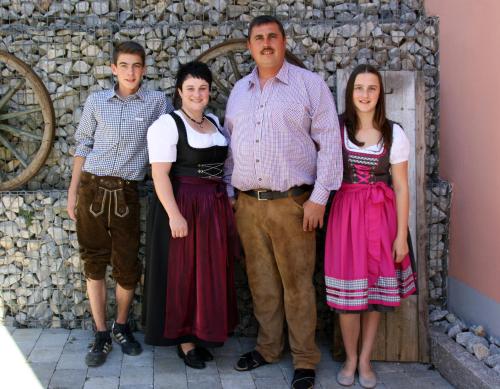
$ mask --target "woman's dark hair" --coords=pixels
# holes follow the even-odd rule
[[[206,64],[202,62],[197,61],[193,61],[185,64],[180,67],[177,73],[176,80],[174,96],[173,100],[173,104],[176,109],[180,108],[182,104],[181,98],[179,92],[180,88],[182,91],[182,86],[184,82],[189,76],[200,79],[205,80],[209,84],[209,88],[211,88],[212,80],[212,74],[210,70]]]
[[[392,128],[386,116],[385,107],[385,96],[383,83],[381,75],[375,67],[367,64],[359,65],[352,71],[347,83],[345,97],[345,112],[342,114],[344,123],[345,124],[349,140],[358,146],[362,147],[364,143],[357,140],[355,136],[359,126],[359,120],[356,111],[353,99],[354,86],[356,78],[359,74],[366,73],[370,73],[376,75],[378,79],[380,87],[380,94],[375,109],[373,121],[374,127],[382,133],[382,137],[384,144],[387,148],[390,148],[392,144]]]

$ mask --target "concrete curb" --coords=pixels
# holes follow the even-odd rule
[[[440,329],[436,327],[430,327],[431,349],[431,358],[432,362],[444,378],[451,384],[457,388],[462,389],[491,389],[500,388],[500,375],[490,369],[468,352],[460,345],[450,338]]]

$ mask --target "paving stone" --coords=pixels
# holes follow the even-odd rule
[[[285,379],[283,373],[279,364],[275,363],[271,364],[265,365],[251,371],[252,376],[255,378],[281,378]]]
[[[157,374],[155,370],[154,377],[154,389],[188,389],[188,384],[187,379],[185,373],[163,373]]]
[[[186,372],[188,381],[193,380],[197,380],[200,378],[207,377],[211,376],[218,377],[219,374],[216,363],[215,361],[211,362],[207,362],[206,364],[206,368],[202,369],[194,369],[190,367],[186,366]]]
[[[221,357],[216,357],[216,365],[219,372],[219,374],[246,374],[250,375],[250,372],[240,372],[234,369],[234,367],[237,361],[238,360],[231,356],[219,356]]]
[[[215,361],[207,363],[207,369],[194,369],[186,367],[181,359],[177,357],[175,347],[147,347],[141,355],[133,357],[124,355],[116,343],[105,364],[96,368],[86,368],[84,360],[92,335],[92,331],[76,330],[69,332],[65,330],[38,331],[18,329],[14,333],[18,339],[17,346],[26,356],[32,346],[27,366],[36,376],[42,387],[59,388],[139,389],[145,388],[171,389],[205,389],[272,389],[289,388],[293,373],[292,356],[287,351],[279,363],[263,366],[250,372],[237,372],[233,367],[240,352],[252,349],[256,339],[242,339],[231,338],[224,347],[214,352]],[[377,389],[421,389],[425,388],[448,389],[453,387],[436,371],[429,368],[429,364],[374,362],[373,366],[379,378]],[[322,344],[323,357],[317,368],[315,389],[338,389],[342,387],[336,383],[335,377],[342,364],[332,360],[330,354],[324,351],[329,346]],[[55,336],[56,346],[47,346],[50,336]],[[360,389],[357,380],[352,389]],[[62,337],[67,337],[66,344],[61,344]],[[43,336],[41,345],[35,341]]]
[[[334,379],[330,379],[326,381],[320,381],[316,380],[316,382],[315,389],[317,388],[319,383],[321,388],[326,389],[345,389],[346,387],[341,385],[337,383],[335,377]],[[356,380],[355,384],[349,387],[351,389],[360,389],[362,388]],[[378,383],[376,387],[377,389],[381,389],[386,387],[382,384]]]
[[[89,367],[87,373],[87,377],[114,377],[119,378],[121,374],[122,367],[121,360],[117,361],[110,361],[108,354],[108,358],[104,364],[98,367]],[[81,359],[82,357],[82,361],[84,357],[82,354]]]
[[[30,362],[58,362],[59,358],[62,353],[62,346],[50,347],[38,347],[38,343],[30,354],[28,360]]]
[[[91,339],[89,340],[80,340],[68,341],[64,346],[64,352],[78,352],[82,354],[84,354],[89,350],[91,346],[92,341]]]
[[[86,389],[118,389],[119,387],[119,378],[117,377],[111,377],[107,376],[109,377],[90,377],[86,380],[83,388]]]
[[[187,381],[189,389],[222,389],[221,381],[218,375],[210,375],[204,376],[200,374],[195,376],[188,376],[188,381]],[[189,368],[186,370],[195,370]],[[199,369],[204,371],[205,369]]]
[[[241,389],[255,389],[256,387],[251,375],[235,376],[237,375],[230,375],[226,376],[221,376],[221,383],[223,389],[232,389],[236,388]]]
[[[401,371],[402,369],[402,364],[400,363],[383,362],[375,361],[376,362],[372,362],[373,369],[378,373],[382,373],[389,372],[387,373]]]
[[[120,387],[127,385],[153,385],[153,367],[144,366],[139,368],[130,368],[126,369],[122,368],[120,379]]]
[[[435,389],[453,389],[454,387],[446,381],[443,377],[438,374],[434,377],[430,377],[418,378],[417,381],[417,386],[418,384],[420,389],[424,388]]]
[[[175,374],[181,372],[186,377],[186,366],[184,363],[184,361],[179,358],[175,359],[164,357],[159,358],[154,358],[154,368],[155,376],[158,374]]]
[[[69,389],[82,388],[85,382],[87,370],[85,369],[56,369],[51,379],[49,384],[49,388],[58,389]]]
[[[55,361],[51,363],[43,362],[41,363],[29,363],[28,365],[31,370],[35,375],[40,383],[44,388],[47,387],[54,372],[56,365]]]
[[[171,358],[175,358],[179,359],[177,352],[176,347],[156,347],[155,346],[154,351],[155,358],[158,357],[162,358],[165,357]]]
[[[94,332],[90,330],[74,329],[70,331],[69,339],[82,340],[89,340],[94,338]]]
[[[289,387],[284,378],[271,378],[267,377],[265,378],[255,378],[255,381],[254,379],[256,389],[288,389]]]
[[[87,365],[85,364],[84,357],[85,354],[73,352],[63,352],[58,362],[56,369],[87,369]]]
[[[12,333],[12,337],[16,342],[20,341],[34,341],[36,342],[40,336],[42,332],[42,329],[21,329],[17,331],[15,331],[13,335]]]
[[[136,356],[132,356],[124,354],[123,357],[123,364],[124,368],[129,367],[153,367],[153,359],[154,355],[152,351],[146,351],[144,350],[141,354]],[[121,352],[121,348],[118,347],[118,351]]]
[[[31,340],[29,341],[16,341],[15,343],[17,347],[21,352],[24,356],[26,358],[28,357],[34,348],[36,344],[36,340]]]
[[[234,337],[228,338],[223,347],[214,348],[210,350],[215,357],[220,356],[233,356],[237,359],[244,351],[241,349],[241,345],[238,338]]]
[[[37,341],[37,346],[41,347],[45,346],[52,347],[60,346],[63,347],[67,341],[69,336],[69,331],[65,331],[64,333],[52,333],[46,332],[45,333],[46,329],[40,336]]]

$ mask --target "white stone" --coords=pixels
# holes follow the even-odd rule
[[[456,339],[457,343],[458,343],[463,346],[467,346],[466,345],[470,339],[474,336],[474,334],[470,332],[464,332],[457,334]]]
[[[92,9],[96,15],[103,16],[101,15],[106,15],[109,11],[109,1],[105,0],[93,0],[92,3]]]
[[[481,343],[477,343],[472,346],[473,353],[476,357],[479,360],[483,360],[489,356],[489,348],[485,345]]]
[[[484,363],[488,366],[492,368],[497,367],[495,366],[500,366],[500,354],[494,354],[496,355],[491,355],[484,359]]]
[[[93,72],[96,79],[99,79],[108,78],[113,75],[112,74],[111,68],[108,66],[103,65],[99,65],[94,67],[94,71]]]
[[[87,73],[90,69],[92,67],[85,62],[81,60],[77,61],[76,61],[72,68],[73,71],[77,73]]]
[[[13,239],[9,236],[5,236],[1,238],[0,239],[0,246],[5,249],[8,250],[14,247],[14,243]]]

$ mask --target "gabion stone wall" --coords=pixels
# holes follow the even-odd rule
[[[271,0],[266,2],[245,0],[163,1],[143,0],[43,1],[1,0],[0,5],[0,49],[13,53],[33,68],[43,81],[50,93],[56,113],[56,136],[53,149],[45,166],[23,189],[29,192],[3,193],[0,208],[0,315],[8,315],[21,325],[78,326],[88,321],[88,307],[77,254],[74,227],[64,211],[65,192],[70,180],[75,131],[78,125],[85,100],[92,91],[112,87],[113,81],[109,65],[113,44],[118,41],[133,39],[145,46],[147,54],[146,86],[172,95],[175,74],[180,64],[192,60],[210,48],[229,39],[246,37],[248,20],[259,14],[274,14],[283,21],[288,39],[288,47],[309,69],[320,73],[335,94],[336,69],[353,67],[360,63],[370,63],[382,70],[413,70],[423,72],[425,84],[426,169],[429,180],[435,180],[439,161],[437,127],[439,92],[438,57],[438,20],[425,16],[423,0]],[[255,322],[251,315],[252,303],[243,272],[238,267],[239,303],[242,320],[240,332],[247,334],[255,333]],[[319,329],[326,327],[328,315],[323,299],[322,263],[318,260],[316,279],[318,285]],[[235,81],[229,62],[217,58],[211,65],[221,80]],[[238,54],[235,59],[242,74],[253,67],[246,54]],[[431,277],[445,279],[444,268],[434,267]],[[223,105],[227,96],[216,89],[214,99]],[[436,287],[432,293],[437,301],[441,301],[444,289]],[[0,64],[3,79],[8,78],[9,72]],[[137,304],[133,310],[136,317],[141,313]],[[0,159],[7,164],[7,156],[0,152]],[[137,303],[141,300],[137,289]]]

